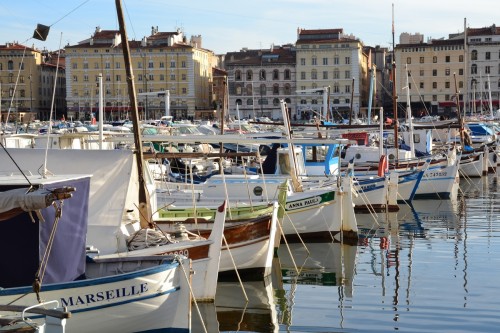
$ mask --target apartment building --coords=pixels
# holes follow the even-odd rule
[[[464,33],[452,34],[447,38],[412,44],[398,44],[395,49],[397,69],[396,82],[400,113],[405,109],[406,102],[410,100],[412,112],[418,116],[428,113],[433,114],[454,115],[457,107],[456,100],[457,90],[461,108],[465,108],[466,112],[486,112],[492,108],[497,109],[500,96],[500,30],[494,26],[483,28],[467,28],[467,43],[464,43]],[[406,72],[410,73],[407,82]],[[404,88],[409,86],[409,92]],[[491,108],[489,103],[491,93]]]
[[[493,26],[482,28],[471,28],[467,29],[467,45],[468,53],[467,64],[468,84],[466,92],[467,97],[466,99],[469,103],[468,108],[470,112],[483,113],[488,114],[491,109],[496,110],[499,108],[500,90],[500,28]]]
[[[347,117],[352,108],[355,115],[361,116],[360,110],[368,105],[369,80],[368,75],[368,55],[363,52],[363,43],[354,36],[345,34],[343,29],[328,29],[308,30],[299,28],[297,31],[296,54],[297,91],[308,91],[330,87],[330,103],[329,108],[335,116]],[[308,92],[297,95],[297,117],[301,119],[309,119],[319,113],[325,114],[322,110],[322,97],[315,93]]]
[[[55,99],[53,105],[53,119],[63,115],[65,111],[65,96],[64,61],[56,62],[57,55],[13,42],[0,45],[0,104],[1,120],[5,121],[8,113],[10,121],[28,122],[35,119],[48,120],[52,104],[53,96]],[[54,91],[54,84],[57,89]]]
[[[296,111],[296,101],[294,96],[296,89],[295,60],[296,62],[295,49],[291,44],[282,46],[274,46],[269,49],[250,50],[245,48],[238,52],[230,52],[226,54],[224,64],[228,77],[229,99],[229,112],[230,116],[237,118],[237,106],[240,118],[247,118],[268,117],[274,119],[282,119],[280,100],[284,100],[289,110],[294,115]]]
[[[182,31],[166,32],[159,32],[157,27],[152,27],[151,34],[139,41],[129,41],[136,90],[140,115],[141,119],[157,119],[166,113],[166,107],[163,92],[168,90],[170,94],[170,112],[174,119],[194,119],[196,111],[210,109],[212,100],[210,94],[212,79],[212,69],[216,60],[212,51],[201,48],[201,36],[195,36],[192,42],[188,42]],[[78,119],[89,118],[92,113],[96,114],[98,109],[99,91],[98,83],[102,75],[103,93],[103,102],[106,120],[124,119],[128,118],[130,110],[126,73],[121,44],[122,40],[119,30],[101,30],[98,26],[92,37],[77,44],[66,46],[66,72],[68,115]]]

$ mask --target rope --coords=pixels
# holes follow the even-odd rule
[[[35,275],[35,279],[33,283],[33,290],[36,294],[37,299],[39,303],[43,303],[40,297],[40,292],[44,276],[48,263],[50,256],[51,250],[53,245],[58,224],[62,215],[63,200],[60,200],[60,205],[58,206],[55,201],[52,204],[55,209],[55,218],[49,238],[47,242],[47,245],[45,249],[44,254],[40,263],[39,268]]]
[[[179,263],[181,267],[185,278],[189,287],[189,290],[194,304],[200,319],[203,328],[205,333],[207,333],[208,332],[206,327],[202,316],[195,297],[190,281],[186,273],[186,269],[185,269],[179,256],[175,256],[175,258]]]
[[[144,228],[139,230],[127,239],[127,244],[128,250],[132,251],[142,249],[164,245],[174,242],[169,236],[160,231],[148,228]]]

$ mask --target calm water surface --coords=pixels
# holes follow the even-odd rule
[[[208,332],[487,332],[500,331],[500,204],[500,178],[494,175],[481,179],[461,180],[459,194],[455,200],[423,200],[414,202],[412,207],[401,204],[399,212],[374,216],[367,214],[357,215],[363,237],[357,246],[328,243],[307,243],[305,248],[302,244],[281,245],[273,276],[269,281],[244,284],[249,300],[246,304],[239,283],[219,283],[215,305],[204,305],[200,307],[206,322]],[[193,332],[203,332],[195,308],[193,308]]]

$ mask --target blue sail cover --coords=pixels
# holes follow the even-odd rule
[[[59,220],[48,262],[43,279],[42,284],[73,281],[85,273],[85,256],[90,180],[90,176],[76,177],[42,185],[47,190],[69,186],[74,187],[73,197],[65,200],[62,209],[62,215]],[[24,286],[32,284],[46,249],[55,220],[55,207],[49,206],[41,211],[45,221],[39,221],[35,213],[31,214],[36,221],[33,223],[28,212],[24,212],[7,220],[0,222],[0,287],[6,288]],[[0,191],[4,191],[25,186],[13,185],[0,185]]]

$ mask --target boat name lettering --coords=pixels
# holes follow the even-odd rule
[[[184,256],[189,258],[189,250],[187,249],[183,249],[185,250],[181,250],[170,252],[165,252],[160,254],[163,255],[172,255],[176,256],[177,255]]]
[[[73,306],[79,306],[86,305],[98,302],[108,301],[114,299],[139,295],[144,293],[148,291],[148,282],[139,285],[135,285],[119,288],[108,290],[82,295],[64,297],[60,298],[62,306],[70,307]]]
[[[431,172],[427,173],[427,177],[443,177],[447,176],[447,172],[445,171],[443,172]]]
[[[375,188],[376,186],[376,184],[371,184],[369,185],[362,185],[361,188],[363,190],[372,189],[370,188]]]
[[[286,204],[286,208],[287,210],[291,210],[303,208],[316,205],[320,203],[321,201],[321,197],[316,197],[310,198],[291,202]]]

